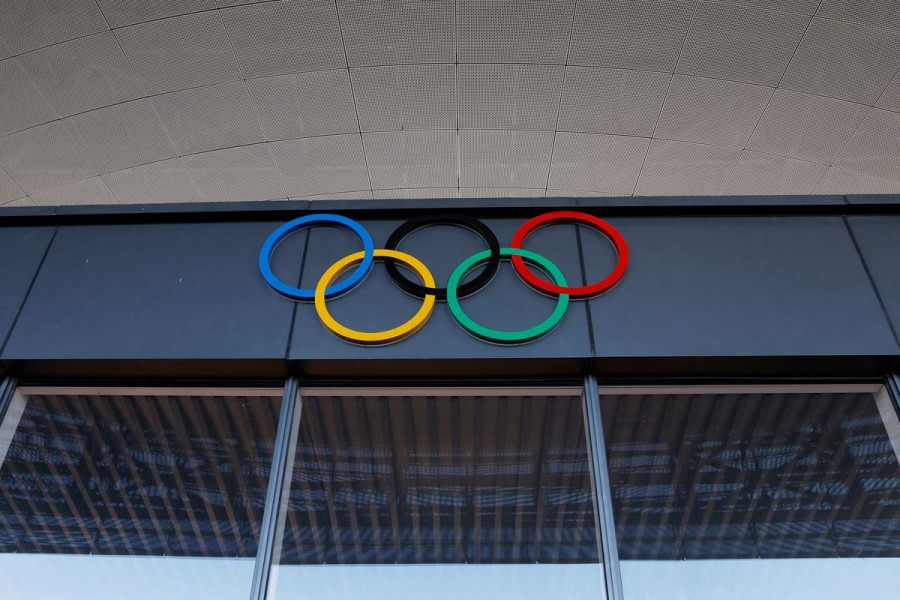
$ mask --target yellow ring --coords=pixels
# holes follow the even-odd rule
[[[315,287],[314,302],[317,314],[326,328],[339,337],[350,342],[367,345],[387,344],[398,341],[416,332],[429,318],[433,310],[436,299],[434,294],[426,295],[418,312],[406,322],[394,328],[378,332],[363,332],[351,329],[337,322],[328,311],[326,305],[325,291],[341,274],[360,263],[366,253],[362,251],[347,256],[337,261],[322,276]],[[391,258],[409,267],[421,280],[424,287],[435,288],[434,278],[426,266],[416,258],[406,253],[394,250],[376,249],[373,254],[375,259]]]

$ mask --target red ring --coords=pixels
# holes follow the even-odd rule
[[[524,223],[515,233],[511,245],[513,249],[521,249],[525,239],[538,228],[555,223],[581,223],[590,225],[602,232],[613,244],[618,256],[616,265],[612,272],[604,279],[591,285],[579,287],[563,287],[545,281],[532,272],[520,255],[512,255],[512,263],[516,272],[527,284],[539,291],[552,294],[567,294],[576,299],[588,298],[604,293],[613,287],[621,280],[628,266],[629,252],[624,238],[619,231],[607,222],[591,215],[573,211],[556,211],[537,216]]]

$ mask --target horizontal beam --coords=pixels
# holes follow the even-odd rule
[[[661,196],[639,197],[434,199],[332,200],[287,200],[137,205],[113,205],[0,208],[0,217],[6,225],[29,224],[55,225],[97,223],[203,222],[281,220],[306,212],[334,212],[351,213],[357,218],[397,218],[398,214],[422,214],[431,211],[462,211],[477,216],[525,216],[557,207],[575,208],[610,216],[666,216],[790,214],[796,215],[841,214],[900,214],[900,194],[878,195],[714,196]]]

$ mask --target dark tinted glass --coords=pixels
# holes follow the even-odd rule
[[[435,581],[454,573],[452,588],[463,595],[468,592],[455,586],[463,578],[495,582],[503,578],[515,578],[516,571],[482,568],[491,565],[545,565],[576,564],[572,577],[589,572],[587,579],[593,597],[603,594],[590,469],[580,396],[452,396],[304,397],[281,546],[278,595],[287,598],[291,589],[326,576],[291,567],[297,565],[391,565],[394,581],[423,571],[393,567],[399,564],[454,565],[429,571]],[[373,570],[327,571],[339,580],[338,573],[352,573],[358,582],[371,577]],[[379,598],[384,597],[370,588],[366,597]],[[552,580],[555,571],[542,572]]]
[[[156,570],[157,575],[202,574],[204,562],[179,562],[171,557],[245,558],[251,566],[256,555],[280,402],[278,397],[138,393],[134,395],[58,394],[16,395],[2,426],[5,441],[0,448],[0,559],[19,570],[31,568],[15,562],[16,555],[26,561],[25,555],[90,555],[94,558],[79,569],[86,583],[98,587],[101,571],[114,563],[97,558],[104,556],[167,557],[169,569]],[[115,582],[105,581],[106,593],[122,592]],[[72,598],[86,592],[74,585]],[[70,597],[48,591],[44,597]],[[43,564],[66,565],[58,558]],[[28,562],[39,569],[40,562]],[[128,569],[140,563],[128,562]]]
[[[892,441],[888,431],[896,428],[897,416],[885,392],[748,393],[607,395],[601,399],[620,554],[622,561],[687,561],[707,559],[779,559],[900,558],[900,472],[898,439]],[[627,590],[630,574],[646,578],[654,570],[651,563],[642,571],[623,562]],[[696,571],[691,582],[668,579],[674,590],[680,584],[703,587],[703,574]],[[797,590],[781,590],[782,597],[796,597]],[[892,561],[890,570],[900,569],[900,562]],[[765,565],[766,561],[746,564]]]

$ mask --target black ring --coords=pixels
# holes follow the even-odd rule
[[[490,282],[498,270],[500,262],[500,246],[495,234],[480,220],[460,214],[443,214],[417,217],[407,221],[393,231],[384,247],[389,250],[396,250],[404,238],[415,231],[431,225],[446,224],[462,227],[472,231],[481,237],[486,243],[491,252],[488,260],[482,272],[469,282],[459,286],[457,294],[460,298],[468,296],[480,290]],[[405,277],[398,267],[394,259],[387,258],[383,261],[390,277],[403,291],[417,298],[423,298],[427,295],[435,295],[437,301],[447,301],[447,289],[425,287]]]

